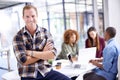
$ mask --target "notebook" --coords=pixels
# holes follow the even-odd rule
[[[78,61],[82,64],[88,64],[89,60],[94,59],[95,59],[96,55],[96,47],[90,47],[92,48],[87,48],[79,49]]]

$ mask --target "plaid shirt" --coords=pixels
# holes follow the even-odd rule
[[[37,27],[37,29],[33,37],[31,35],[25,27],[21,29],[14,38],[13,43],[13,47],[15,54],[16,57],[18,62],[18,67],[19,75],[22,77],[31,77],[35,78],[37,77],[37,73],[38,71],[42,74],[44,75],[46,72],[49,72],[47,67],[45,67],[44,62],[44,60],[41,60],[41,59],[35,63],[33,64],[25,65],[27,66],[22,65],[25,61],[26,63],[27,57],[27,56],[25,52],[27,50],[42,51],[43,51],[43,49],[46,43],[47,42],[49,41],[54,44],[52,38],[51,34],[44,28],[40,27]],[[52,51],[53,51],[54,54],[56,54],[56,51],[55,46]]]

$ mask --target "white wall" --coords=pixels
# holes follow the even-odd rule
[[[107,25],[112,26],[113,26],[117,29],[117,33],[116,38],[119,44],[120,44],[120,0],[108,0],[108,14],[109,20],[108,18],[109,24]]]

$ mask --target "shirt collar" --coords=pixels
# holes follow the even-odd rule
[[[25,25],[23,32],[24,33],[29,33],[29,32],[26,28],[26,27]],[[36,33],[38,33],[40,30],[39,26],[37,24],[37,28],[35,32]]]
[[[113,38],[112,38],[108,40],[107,43],[108,44],[115,39]]]

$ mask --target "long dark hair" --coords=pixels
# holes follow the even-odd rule
[[[94,31],[96,31],[96,28],[94,27],[90,27],[87,32],[88,38],[88,46],[90,47],[94,47],[93,44],[94,42],[92,38],[90,37],[89,32]],[[98,52],[100,49],[100,43],[98,34],[96,34],[96,39],[95,37],[96,41],[96,45]]]

